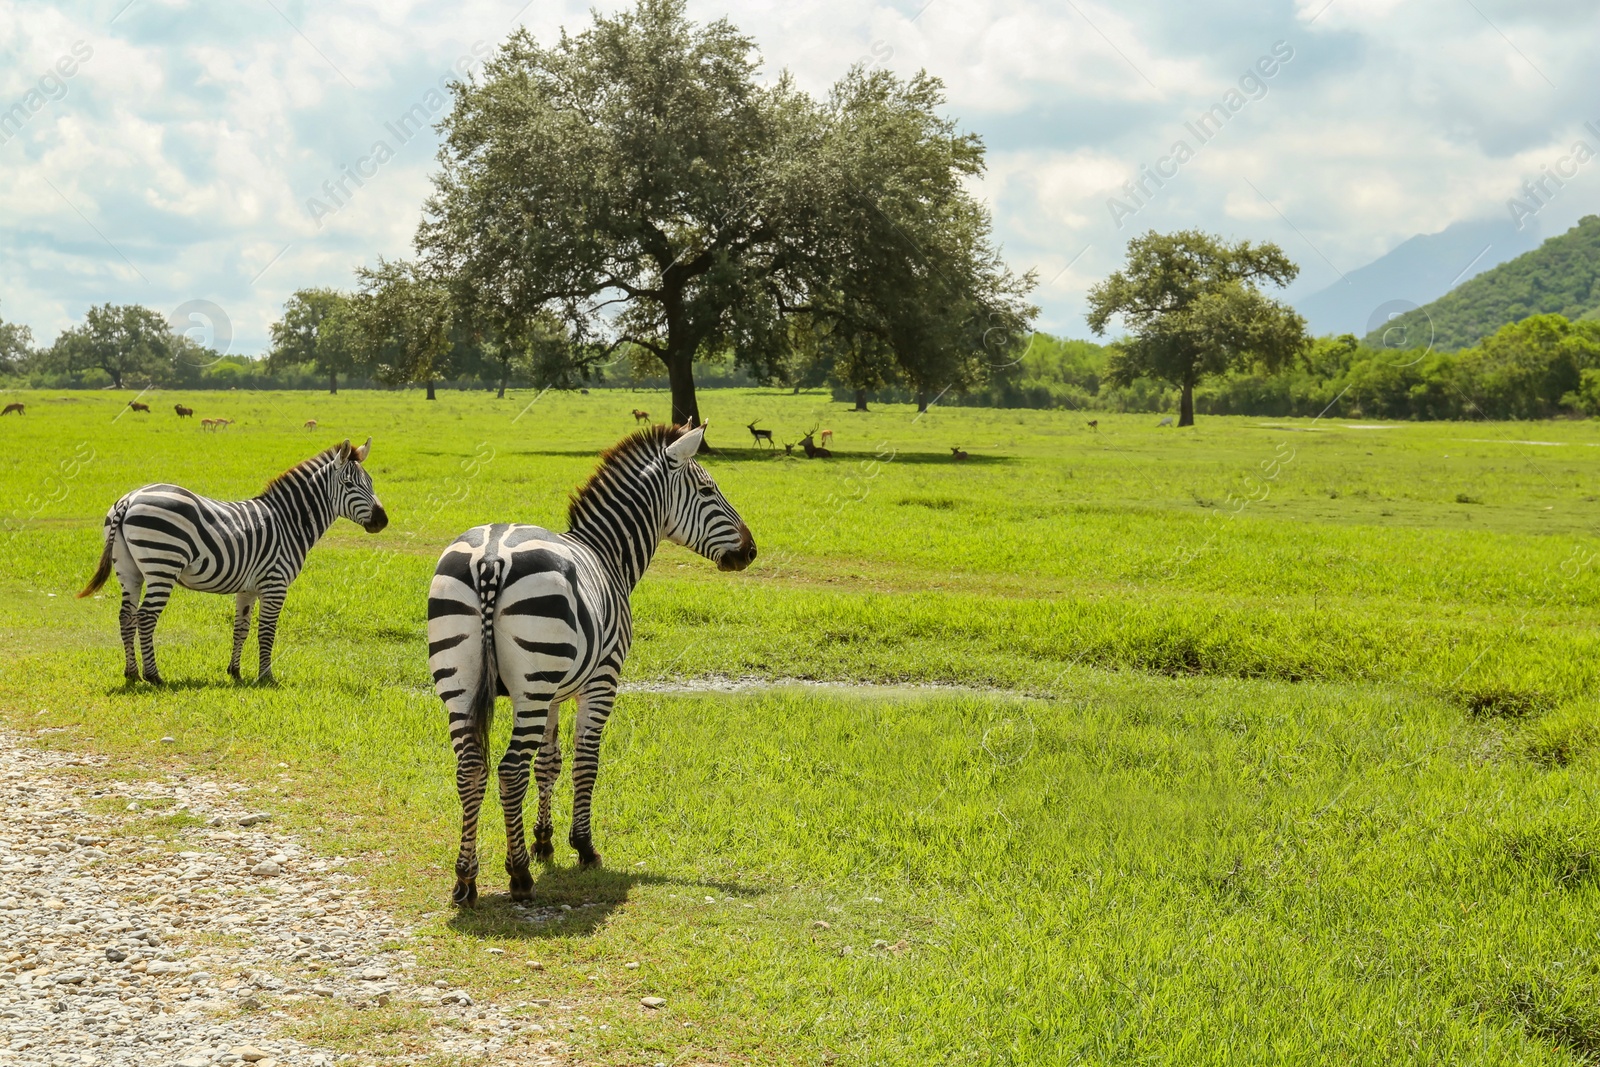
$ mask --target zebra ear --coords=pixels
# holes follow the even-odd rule
[[[345,465],[349,460],[353,451],[350,441],[346,439],[340,445],[336,446],[335,453],[335,465],[341,467]]]
[[[680,465],[690,460],[697,454],[704,436],[705,428],[701,426],[686,433],[667,446],[666,450],[669,458],[675,465]]]
[[[361,446],[353,450],[353,458],[358,462],[364,462],[369,453],[372,440],[370,435],[366,442]]]

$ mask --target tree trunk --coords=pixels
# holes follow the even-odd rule
[[[798,395],[801,389],[800,385],[797,384],[792,387],[792,395]]]
[[[693,366],[692,351],[674,353],[669,351],[665,361],[667,366],[671,395],[672,425],[690,425],[691,418],[696,426],[701,424],[693,376]]]
[[[499,383],[497,395],[497,399],[504,399],[507,386],[507,382],[508,374],[503,373]]]
[[[435,384],[434,380],[430,378],[426,384],[426,399],[430,401],[436,400],[435,389]]]
[[[1177,426],[1182,427],[1194,425],[1193,383],[1185,381],[1182,386],[1180,409],[1180,414]]]
[[[859,388],[855,390],[855,405],[854,410],[860,412],[864,412],[868,411],[867,396],[867,390]]]
[[[916,402],[919,413],[925,413],[928,408],[928,400],[926,392],[919,390],[916,394]]]
[[[329,370],[329,389],[330,395],[337,395],[338,390],[337,371]]]

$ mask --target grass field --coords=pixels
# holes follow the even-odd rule
[[[203,769],[251,781],[292,828],[355,853],[392,907],[428,930],[425,965],[485,996],[564,996],[590,1019],[569,1036],[601,1063],[1577,1063],[1600,1057],[1600,847],[1596,819],[1600,431],[1591,422],[1398,424],[1212,417],[1181,433],[1136,416],[966,409],[848,411],[821,396],[726,390],[702,396],[719,452],[704,460],[761,544],[756,565],[733,576],[668,545],[635,595],[637,640],[604,750],[595,825],[605,870],[576,871],[558,808],[558,863],[535,876],[542,902],[594,905],[536,930],[509,917],[493,810],[486,812],[484,903],[467,915],[447,909],[458,812],[442,713],[425,672],[426,582],[440,547],[469,524],[510,519],[563,527],[566,493],[659,394],[440,394],[159,394],[151,415],[118,415],[126,396],[26,394],[27,416],[0,421],[0,708],[16,727],[65,726],[39,743],[97,750],[153,771]],[[334,441],[371,435],[373,479],[393,522],[377,537],[342,522],[313,554],[284,611],[275,689],[228,682],[231,599],[179,592],[157,633],[168,688],[123,687],[115,599],[74,600],[98,557],[102,513],[126,489],[165,479],[217,497],[254,495],[269,476]],[[309,1009],[297,1025],[354,1049],[413,1042],[406,1014]],[[750,449],[743,424],[758,417],[789,441],[816,422],[835,431],[835,459],[813,462]],[[238,423],[215,435],[169,413],[175,400]],[[665,996],[666,1011],[643,1012],[640,995]]]

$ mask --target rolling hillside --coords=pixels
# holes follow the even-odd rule
[[[1570,319],[1600,316],[1600,216],[1587,215],[1567,233],[1545,240],[1539,247],[1472,278],[1440,298],[1393,320],[1389,327],[1405,327],[1408,337],[1427,336],[1427,323],[1431,320],[1434,349],[1452,351],[1472,345],[1502,326],[1540,313],[1559,313]],[[1368,344],[1382,346],[1381,330],[1367,336]]]

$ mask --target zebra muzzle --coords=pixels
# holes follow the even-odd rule
[[[748,529],[744,529],[741,543],[738,548],[725,552],[717,561],[718,569],[722,571],[741,571],[747,568],[757,555],[757,550],[755,542]]]
[[[382,531],[388,525],[388,517],[386,512],[380,504],[374,508],[369,520],[363,527],[366,532],[375,534]]]

